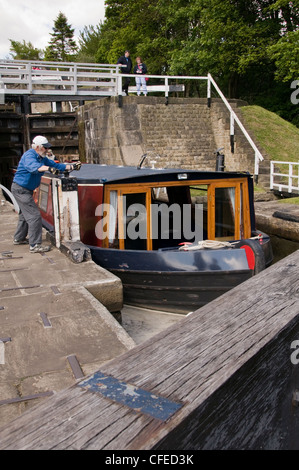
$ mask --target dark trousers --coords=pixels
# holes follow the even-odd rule
[[[21,186],[16,183],[12,183],[11,191],[17,202],[19,206],[20,210],[18,223],[16,231],[14,237],[15,240],[20,241],[25,239],[28,234],[29,244],[32,246],[36,244],[40,244],[42,240],[42,221],[40,212],[33,198],[33,192]]]
[[[123,80],[123,86],[122,88],[124,92],[125,90],[125,92],[128,96],[128,88],[130,84],[130,77],[124,77]]]

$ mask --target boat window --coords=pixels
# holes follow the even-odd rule
[[[235,235],[235,209],[236,187],[223,187],[217,188],[216,186],[215,191],[215,238],[234,239]]]
[[[114,190],[113,190],[111,191],[110,192],[110,196],[109,223],[109,230],[108,234],[109,240],[109,247],[118,248],[119,248],[118,231],[118,226],[117,222],[118,214],[118,210],[117,206],[118,202],[118,192]]]
[[[122,203],[123,217],[122,217],[124,225],[123,229],[124,237],[124,249],[147,250],[147,220],[146,197],[146,193],[128,193],[122,195]]]
[[[202,206],[202,215],[203,233],[202,235],[204,240],[208,238],[208,193],[209,185],[205,184],[200,184],[202,185],[194,185],[190,186],[190,190],[192,205],[192,209],[194,212],[195,208],[195,204],[198,204]]]
[[[41,210],[45,212],[47,212],[48,199],[49,189],[50,186],[46,184],[42,183],[41,182],[39,189],[38,205]]]
[[[192,204],[202,204],[205,211],[207,211],[207,199],[208,185],[193,185],[191,186],[190,187],[190,191]]]
[[[151,223],[152,241],[154,250],[176,247],[183,243],[192,243],[207,238],[207,196],[208,184],[197,185],[179,184],[161,188],[153,188],[152,192]]]
[[[239,239],[243,239],[245,237],[244,228],[244,217],[243,198],[243,185],[241,185],[242,190],[240,192],[240,208],[239,227]]]
[[[160,187],[156,188],[152,188],[152,201],[155,202],[169,202],[168,196],[167,189],[166,187]]]

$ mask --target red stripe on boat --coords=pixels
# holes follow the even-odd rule
[[[245,249],[248,265],[249,269],[250,269],[254,270],[255,266],[255,256],[254,252],[251,247],[247,245],[244,245],[239,248],[244,249]]]

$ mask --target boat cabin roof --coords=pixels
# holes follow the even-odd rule
[[[182,180],[222,179],[246,177],[251,177],[249,173],[237,172],[227,172],[201,171],[186,169],[157,169],[142,167],[140,168],[129,166],[103,165],[99,164],[83,164],[81,168],[78,172],[72,172],[71,176],[75,177],[81,183],[92,184],[131,183],[154,182],[158,183]]]

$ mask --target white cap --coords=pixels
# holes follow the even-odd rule
[[[33,140],[33,144],[37,145],[38,146],[43,146],[45,148],[50,148],[51,146],[51,145],[48,141],[46,137],[42,136],[38,135],[40,136],[36,136]]]

